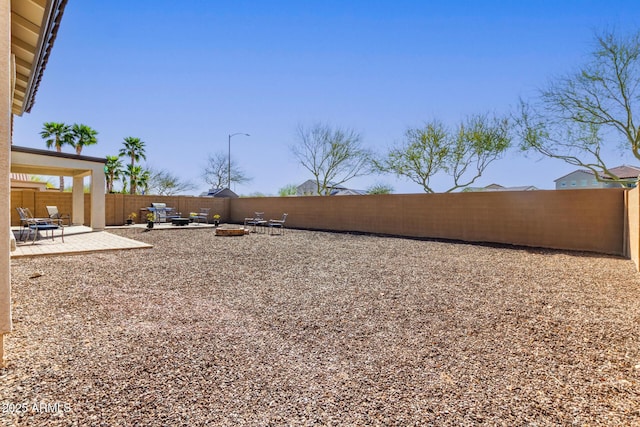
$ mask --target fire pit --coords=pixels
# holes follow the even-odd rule
[[[180,226],[184,226],[188,225],[191,221],[190,218],[172,218],[171,221],[172,225]]]
[[[216,236],[242,236],[246,234],[249,234],[249,230],[244,228],[216,228]]]

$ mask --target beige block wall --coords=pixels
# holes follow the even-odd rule
[[[263,211],[267,218],[280,218],[284,212],[288,212],[287,226],[297,228],[374,233],[425,238],[435,238],[477,242],[487,242],[571,250],[583,250],[601,253],[630,256],[636,261],[640,256],[640,228],[638,214],[638,190],[611,189],[433,194],[318,197],[283,197],[226,199],[183,196],[134,196],[118,194],[106,194],[106,225],[123,225],[128,214],[150,206],[152,202],[162,202],[177,209],[185,215],[205,207],[211,208],[211,215],[219,213],[223,222],[242,223],[244,218],[253,216],[255,211]],[[64,211],[71,206],[71,193],[39,192],[28,190],[15,190],[11,197],[13,225],[20,224],[14,206],[30,206],[37,215],[46,215],[45,204],[55,204]],[[90,199],[85,195],[85,222],[89,225]],[[136,221],[145,222],[140,215]]]
[[[165,203],[169,207],[174,208],[184,216],[186,217],[192,212],[199,212],[200,208],[210,208],[210,220],[215,213],[221,215],[222,221],[228,221],[229,215],[229,199],[206,197],[180,196],[150,196],[114,194],[106,194],[106,221],[107,225],[121,225],[125,223],[128,216],[131,212],[135,212],[138,216],[135,221],[139,223],[144,223],[146,219],[143,217],[144,209],[151,206],[151,203]]]
[[[640,270],[640,189],[637,187],[627,192],[627,202],[626,206],[627,212],[626,218],[627,222],[626,250],[625,256],[629,257],[636,264],[636,269]]]
[[[71,214],[72,208],[72,194],[69,192],[47,191],[37,191],[29,189],[23,190],[11,190],[11,225],[20,225],[20,219],[15,207],[25,207],[30,209],[34,216],[39,217],[49,217],[45,206],[57,206],[60,213],[65,214]],[[90,224],[89,208],[85,199],[85,224]]]
[[[106,225],[111,226],[124,224],[130,212],[134,212],[138,215],[137,222],[142,223],[146,220],[140,216],[141,210],[150,206],[152,202],[165,203],[187,216],[191,212],[199,212],[199,208],[211,208],[210,215],[220,214],[222,221],[228,221],[229,215],[229,199],[205,197],[177,196],[135,196],[119,194],[106,194],[105,199],[105,215]],[[28,207],[36,217],[47,217],[46,205],[56,205],[60,212],[66,214],[72,214],[72,194],[68,192],[48,191],[42,192],[29,189],[11,190],[11,225],[16,226],[20,225],[20,220],[15,207]],[[88,226],[91,222],[91,199],[90,194],[84,194],[84,224]]]
[[[595,189],[584,190],[434,194],[316,197],[262,198],[244,198],[232,200],[231,219],[238,223],[255,211],[263,211],[268,218],[279,218],[284,211],[289,214],[287,224],[292,227],[327,230],[367,232],[414,237],[449,239],[476,242],[488,242],[572,250],[581,250],[620,255],[624,253],[624,189]]]

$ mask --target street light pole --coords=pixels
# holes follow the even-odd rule
[[[244,135],[248,137],[251,135],[245,133],[239,132],[240,133],[229,134],[228,137],[228,187],[230,190],[231,180],[231,139],[233,136],[240,135]]]

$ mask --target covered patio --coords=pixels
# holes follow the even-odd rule
[[[105,226],[105,178],[104,167],[107,159],[55,152],[11,145],[11,173],[25,173],[58,176],[69,176],[73,178],[72,199],[72,215],[71,220],[73,225],[84,225],[84,177],[90,177],[91,213],[89,226],[95,231],[103,230]]]

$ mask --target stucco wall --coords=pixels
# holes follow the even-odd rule
[[[106,226],[123,225],[129,213],[134,212],[139,215],[142,208],[150,207],[152,202],[165,203],[187,216],[190,212],[199,212],[199,208],[211,208],[210,215],[217,213],[221,215],[223,221],[227,221],[229,217],[229,199],[205,197],[173,196],[134,196],[118,194],[106,194],[105,199],[105,214]],[[11,224],[15,226],[20,225],[20,220],[15,207],[28,207],[36,217],[47,217],[46,205],[52,205],[57,206],[60,212],[66,214],[72,214],[72,194],[67,192],[48,191],[44,192],[27,189],[25,190],[11,190]],[[88,226],[91,222],[91,199],[90,194],[84,194],[84,224]],[[138,217],[136,222],[144,222],[144,218]]]
[[[236,198],[232,199],[174,196],[134,196],[115,194],[106,195],[106,225],[122,225],[130,212],[138,213],[153,202],[163,202],[187,215],[204,207],[212,208],[211,214],[220,213],[223,222],[243,223],[243,218],[253,216],[255,211],[263,211],[268,218],[280,218],[284,212],[288,212],[287,226],[298,228],[376,233],[414,237],[449,239],[476,242],[489,242],[548,248],[591,251],[640,258],[638,214],[638,190],[610,189],[503,192],[439,194],[382,195],[369,196]],[[14,226],[20,223],[14,208],[18,206],[31,207],[36,215],[47,215],[44,206],[55,203],[64,213],[71,207],[71,194],[67,193],[12,190],[12,216]],[[85,196],[85,223],[89,224],[90,200]],[[626,214],[625,199],[630,211]]]
[[[627,213],[627,224],[626,251],[625,255],[632,259],[636,266],[636,268],[640,270],[640,189],[637,187],[627,192],[627,201],[626,205]]]
[[[107,225],[120,225],[124,223],[131,212],[135,212],[138,216],[135,221],[140,223],[145,222],[145,218],[141,217],[141,209],[151,206],[151,203],[165,203],[167,207],[175,208],[179,212],[186,217],[192,212],[199,212],[200,208],[210,208],[210,218],[215,214],[220,214],[223,221],[227,221],[229,217],[229,203],[230,199],[223,198],[181,196],[134,196],[118,194],[106,194],[106,219]]]
[[[416,237],[449,239],[476,242],[489,242],[560,249],[581,250],[620,255],[624,253],[624,189],[594,189],[588,190],[465,193],[323,197],[245,198],[235,199],[231,205],[231,220],[240,222],[255,211],[263,211],[268,218],[279,218],[284,211],[289,214],[287,224],[292,227],[345,231],[356,231]]]
[[[10,166],[11,122],[12,87],[11,83],[12,73],[10,61],[11,55],[11,43],[10,2],[6,0],[0,0],[0,206],[7,206],[10,200]],[[0,214],[0,356],[0,366],[4,366],[4,334],[11,331],[11,286],[10,263],[10,228],[8,224],[11,218],[5,207]]]

